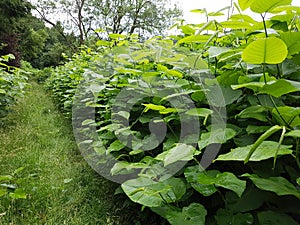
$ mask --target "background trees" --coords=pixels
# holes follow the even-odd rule
[[[59,15],[63,25],[65,28],[78,34],[80,43],[83,44],[86,39],[91,35],[94,34],[99,38],[104,37],[98,34],[99,28],[107,34],[105,36],[112,33],[123,34],[125,33],[130,34],[136,33],[145,36],[161,34],[169,27],[174,19],[182,16],[182,11],[174,4],[169,0],[158,1],[158,0],[151,1],[145,0],[77,0],[73,1],[71,0],[49,1],[43,0],[34,3],[36,11],[43,20],[55,27],[55,16],[49,17],[49,15]]]
[[[30,13],[31,5],[27,1],[23,0],[2,0],[0,3],[0,44],[1,42],[0,51],[0,55],[12,54],[15,56],[15,60],[10,60],[7,64],[16,66],[20,66],[20,54],[18,50],[18,38],[16,30],[17,25],[22,17],[26,17]]]
[[[4,0],[0,2],[0,18],[2,22],[0,26],[0,43],[3,43],[0,55],[13,54],[16,58],[8,63],[9,65],[20,66],[21,58],[29,62],[35,67],[41,68],[49,66],[57,66],[63,58],[62,53],[70,55],[81,45],[86,44],[91,40],[108,38],[110,34],[137,34],[144,38],[153,35],[163,35],[174,19],[179,18],[183,13],[178,7],[169,0],[158,1],[138,0],[61,0],[57,1],[51,0],[43,0],[39,1],[33,0]]]

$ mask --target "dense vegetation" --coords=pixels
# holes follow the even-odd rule
[[[39,75],[53,95],[58,105],[72,120],[75,134],[81,153],[89,164],[101,175],[120,184],[115,194],[124,194],[132,201],[141,205],[141,210],[149,209],[164,218],[166,224],[178,225],[272,224],[300,224],[300,109],[298,104],[300,87],[300,45],[299,24],[300,8],[291,4],[291,0],[240,0],[232,6],[212,13],[197,8],[194,12],[207,15],[207,21],[202,24],[175,24],[180,34],[167,37],[159,36],[143,41],[135,34],[108,33],[105,39],[94,39],[89,43],[83,41],[84,37],[79,37],[79,43],[87,43],[62,66],[44,69]],[[247,8],[261,16],[261,22],[243,13]],[[215,21],[215,17],[227,13],[229,18],[225,21]],[[233,8],[240,13],[230,16]]]
[[[131,200],[149,208],[166,219],[172,224],[283,224],[297,224],[299,217],[299,129],[300,123],[298,103],[300,86],[299,79],[299,19],[299,8],[289,5],[291,1],[241,1],[235,6],[239,11],[249,8],[253,11],[262,15],[262,22],[241,13],[231,16],[227,21],[219,22],[212,20],[204,24],[178,26],[183,35],[165,38],[157,37],[141,43],[133,37],[110,35],[111,41],[98,41],[96,49],[86,48],[63,67],[55,68],[47,82],[48,87],[53,90],[61,106],[69,113],[73,105],[73,119],[82,153],[94,169],[108,178],[121,183],[120,192],[125,193]],[[196,13],[206,13],[202,10],[195,10]]]
[[[0,59],[0,115],[0,127],[4,126],[4,121],[9,111],[9,107],[15,103],[17,99],[18,98],[22,96],[24,92],[24,90],[28,85],[27,80],[27,76],[26,72],[18,68],[8,66],[7,63],[15,58],[14,55],[8,54],[10,55],[1,56]]]

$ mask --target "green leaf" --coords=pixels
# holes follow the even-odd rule
[[[255,0],[238,0],[239,5],[242,10],[245,10],[250,7],[250,6],[253,2]]]
[[[270,158],[274,157],[276,149],[278,148],[278,144],[277,142],[269,141],[263,141],[258,147],[251,156],[249,161],[261,161]],[[240,147],[231,150],[229,153],[225,154],[219,155],[216,161],[244,161],[244,160],[250,151],[253,145],[246,145],[248,146]],[[281,145],[279,150],[278,155],[291,155],[293,151],[289,149],[293,147],[291,146],[285,145]]]
[[[235,116],[242,118],[252,118],[256,119],[260,121],[266,122],[269,120],[267,119],[268,113],[267,115],[268,110],[264,107],[259,105],[255,106],[251,106],[245,109]]]
[[[213,111],[209,109],[205,108],[193,108],[195,109],[191,109],[186,112],[186,114],[194,116],[205,117],[207,117],[213,113]]]
[[[186,63],[187,64],[189,68],[196,69],[207,69],[208,67],[208,66],[207,62],[206,62],[197,55],[190,55],[192,56],[188,56],[184,58],[182,62]]]
[[[190,12],[197,13],[198,13],[202,14],[207,12],[206,9],[192,9],[194,10],[190,10]]]
[[[215,185],[218,186],[234,191],[239,197],[241,197],[246,187],[246,181],[243,181],[239,179],[233,174],[228,172],[223,172],[225,173],[218,174],[216,178]]]
[[[128,120],[130,117],[130,113],[126,111],[119,111],[119,112],[114,114],[114,115],[118,115]]]
[[[181,26],[180,28],[184,34],[190,35],[194,35],[195,34],[195,30],[190,26],[188,25],[184,25],[186,26]]]
[[[244,174],[243,176],[250,178],[255,185],[256,186],[262,190],[274,192],[278,195],[280,196],[287,195],[291,195],[295,196],[300,199],[300,190],[297,190],[295,186],[292,184],[286,179],[282,177],[275,177],[265,178],[261,178],[256,175]]]
[[[280,79],[275,82],[270,84],[267,84],[258,92],[262,93],[269,94],[277,98],[289,93],[300,91],[300,82],[293,81],[285,79]]]
[[[272,115],[275,120],[280,124],[284,126],[286,125],[283,119],[291,126],[293,127],[296,126],[300,126],[300,117],[299,119],[300,111],[300,107],[295,107],[284,106],[280,107],[277,107],[277,109],[274,108],[272,111]],[[280,116],[279,114],[280,112]]]
[[[193,166],[191,167],[187,167],[184,172],[185,177],[189,184],[197,191],[204,196],[209,196],[213,194],[218,191],[217,190],[216,187],[212,184],[207,184],[209,185],[204,184],[201,184],[197,181],[201,178],[198,176],[202,173],[204,173],[204,171],[199,168],[199,166]],[[212,176],[213,177],[215,177],[218,172],[218,171],[207,170],[206,173]]]
[[[20,189],[16,189],[14,192],[10,193],[9,192],[9,197],[13,198],[14,199],[26,199],[27,197],[26,192],[25,194],[24,190]]]
[[[244,50],[242,54],[242,58],[245,62],[253,64],[277,64],[283,62],[284,60],[287,56],[288,52],[286,44],[280,39],[275,37],[267,37],[269,38],[265,38],[259,39],[250,43]],[[263,2],[265,1],[260,1]]]
[[[250,24],[255,24],[258,22],[251,17],[251,16],[243,14],[235,14],[231,16],[230,19],[230,20],[237,21],[244,21],[249,23]]]
[[[252,90],[256,92],[257,91],[259,91],[265,84],[265,82],[249,82],[245,83],[236,85],[231,85],[231,88],[234,90],[243,88],[247,88]]]
[[[125,145],[121,142],[118,140],[116,140],[108,147],[107,152],[119,151],[125,147]]]
[[[173,77],[182,78],[183,76],[184,75],[180,72],[176,70],[169,70],[165,73],[168,73],[166,74]]]
[[[262,211],[264,212],[259,212],[258,215],[259,224],[268,225],[281,225],[285,224],[292,225],[300,225],[292,219],[292,218],[285,214],[271,211]]]
[[[209,35],[192,35],[190,36],[189,36],[179,40],[178,43],[178,44],[182,44],[184,43],[188,44],[195,43],[204,43],[208,41],[210,37]]]
[[[115,163],[110,172],[111,172],[112,175],[125,174],[129,174],[133,172],[134,172],[135,169],[142,169],[147,167],[147,165],[143,163],[131,163],[124,161],[117,161],[119,162]]]
[[[168,220],[168,222],[172,225],[205,225],[205,218],[207,213],[205,207],[198,203],[192,203],[188,206],[182,208],[182,210],[178,208],[170,206],[161,207],[157,208],[151,208],[151,210]]]
[[[296,138],[300,138],[300,130],[295,130],[291,131],[285,134],[285,136],[295,137]]]
[[[6,91],[4,89],[0,89],[0,94],[6,94]]]
[[[253,0],[250,7],[253,12],[262,13],[269,12],[273,9],[279,6],[288,5],[290,5],[292,1],[293,0],[263,0],[265,1],[257,0]]]
[[[122,39],[126,37],[125,35],[119,34],[109,34],[109,37],[112,39],[117,39],[121,38]]]
[[[119,68],[114,69],[119,73],[124,74],[126,74],[139,75],[143,73],[143,72],[139,70],[133,69],[123,68],[121,67]],[[101,88],[103,88],[106,86],[101,86]]]
[[[151,179],[141,177],[136,179],[124,182],[121,186],[126,195],[134,202],[141,204],[148,207],[159,207],[166,203],[170,203],[174,202],[178,200],[185,194],[186,190],[185,184],[181,179],[172,177],[167,180],[160,182],[156,182]]]
[[[169,165],[178,161],[187,161],[192,160],[196,149],[193,146],[184,144],[185,143],[178,143],[175,147],[167,151],[167,154],[165,155],[164,162],[164,166],[165,166]]]
[[[222,86],[221,87],[217,85],[213,85],[213,86],[208,87],[209,91],[210,92],[206,93],[206,97],[208,98],[209,104],[215,106],[219,107],[223,107],[227,105],[231,104],[241,97],[242,93],[242,91],[238,90],[234,90],[230,87],[226,87]]]
[[[280,35],[280,36],[283,41],[284,41],[288,48],[288,58],[289,58],[294,55],[300,52],[300,33],[298,32],[285,32]]]
[[[252,186],[246,189],[241,198],[240,198],[233,193],[231,192],[227,192],[225,196],[226,196],[226,200],[228,203],[228,209],[234,213],[241,212],[248,212],[260,208],[268,198],[270,196],[268,196],[262,191]]]
[[[223,16],[224,14],[225,13],[217,12],[213,12],[211,13],[206,14],[209,16]]]
[[[238,29],[246,29],[251,27],[252,26],[248,23],[250,22],[234,21],[227,21],[225,22],[221,22],[221,24],[223,28]]]
[[[246,131],[248,134],[252,134],[263,133],[269,129],[270,129],[270,126],[260,126],[252,125],[248,125],[246,129]]]
[[[222,208],[218,210],[215,216],[216,222],[217,220],[217,225],[227,225],[231,224],[236,225],[252,225],[254,222],[253,216],[249,213],[244,214],[240,213],[239,213],[235,215],[231,212],[225,209],[222,209]]]
[[[217,129],[211,132],[201,134],[200,140],[198,143],[199,148],[200,150],[211,144],[221,143],[219,144],[225,143],[236,135],[236,131],[230,128],[226,128],[225,130],[223,129]]]
[[[285,127],[277,126],[279,125],[274,125],[261,135],[254,143],[251,147],[249,152],[247,156],[244,161],[244,163],[247,163],[251,157],[252,155],[263,142],[269,137],[273,134],[282,129],[285,129]],[[279,150],[279,148],[278,146],[277,148],[277,152],[276,152],[274,157],[276,157],[277,154]],[[281,143],[278,143],[278,144],[280,147]]]
[[[232,49],[224,47],[217,47],[211,46],[213,47],[210,47],[208,51],[210,59],[211,58],[217,57],[224,53],[232,50]]]
[[[208,194],[210,194],[210,192],[215,191],[208,185],[213,185],[227,189],[231,190],[237,194],[240,198],[246,187],[246,181],[243,181],[239,179],[233,174],[228,172],[220,173],[217,171],[211,170],[213,171],[206,171],[198,173],[197,178],[196,176],[198,184],[206,186],[205,188],[208,188]],[[186,171],[189,173],[186,175],[192,176],[192,175],[194,168],[192,168],[192,171]],[[203,190],[200,189],[202,193]],[[191,177],[188,178],[192,179],[194,181]],[[202,186],[197,186],[200,187]]]
[[[144,105],[146,107],[145,110],[146,113],[148,110],[152,110],[157,111],[164,110],[167,108],[161,105],[147,104],[141,104]]]

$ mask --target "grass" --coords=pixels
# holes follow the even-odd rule
[[[94,224],[121,224],[121,219],[117,215],[118,209],[115,205],[113,193],[116,185],[97,175],[83,160],[78,151],[72,135],[70,124],[57,110],[41,86],[34,83],[25,98],[21,99],[8,119],[12,123],[0,131],[0,175],[12,175],[16,169],[21,168],[15,176],[15,184],[26,192],[27,199],[13,199],[8,196],[0,197],[0,224],[24,225],[41,224],[54,225],[61,224]]]
[[[13,111],[8,118],[9,125],[0,130],[0,190],[3,183],[1,176],[6,175],[13,175],[14,179],[10,182],[26,192],[26,199],[12,199],[7,195],[0,197],[0,225],[61,225],[65,224],[70,225],[158,225],[165,224],[165,220],[153,213],[149,209],[145,209],[141,213],[141,206],[133,203],[124,195],[114,195],[115,189],[119,186],[102,177],[92,170],[81,156],[75,143],[72,131],[71,122],[63,117],[41,85],[32,82],[32,87],[13,109]]]

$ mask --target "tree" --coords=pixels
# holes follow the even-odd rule
[[[53,28],[46,27],[44,21],[33,16],[28,16],[21,19],[18,24],[17,29],[18,34],[19,38],[19,48],[23,60],[30,62],[33,67],[37,68],[41,68],[49,66],[56,66],[60,64],[63,59],[62,52],[70,56],[72,55],[78,45],[78,42],[76,42],[76,38],[71,34],[65,34],[64,29],[58,21]]]
[[[0,56],[2,55],[13,54],[15,57],[15,59],[8,62],[7,64],[13,66],[20,66],[20,54],[18,50],[18,36],[16,31],[16,27],[20,18],[26,17],[30,12],[31,8],[31,4],[24,0],[1,0],[0,3],[0,41],[1,45],[0,50]]]
[[[97,34],[99,28],[105,31],[107,35],[112,33],[123,34],[131,34],[136,33],[144,36],[162,34],[171,24],[174,19],[182,16],[182,11],[174,4],[169,0],[151,0],[153,1],[145,0],[75,0],[75,5],[73,0],[62,0],[58,1],[48,0],[43,0],[35,3],[36,10],[42,19],[54,27],[55,21],[54,17],[58,18],[63,21],[64,26],[68,29],[73,31],[79,35],[80,44],[83,44],[85,39],[87,39],[91,33]],[[52,19],[48,16],[52,14]]]

